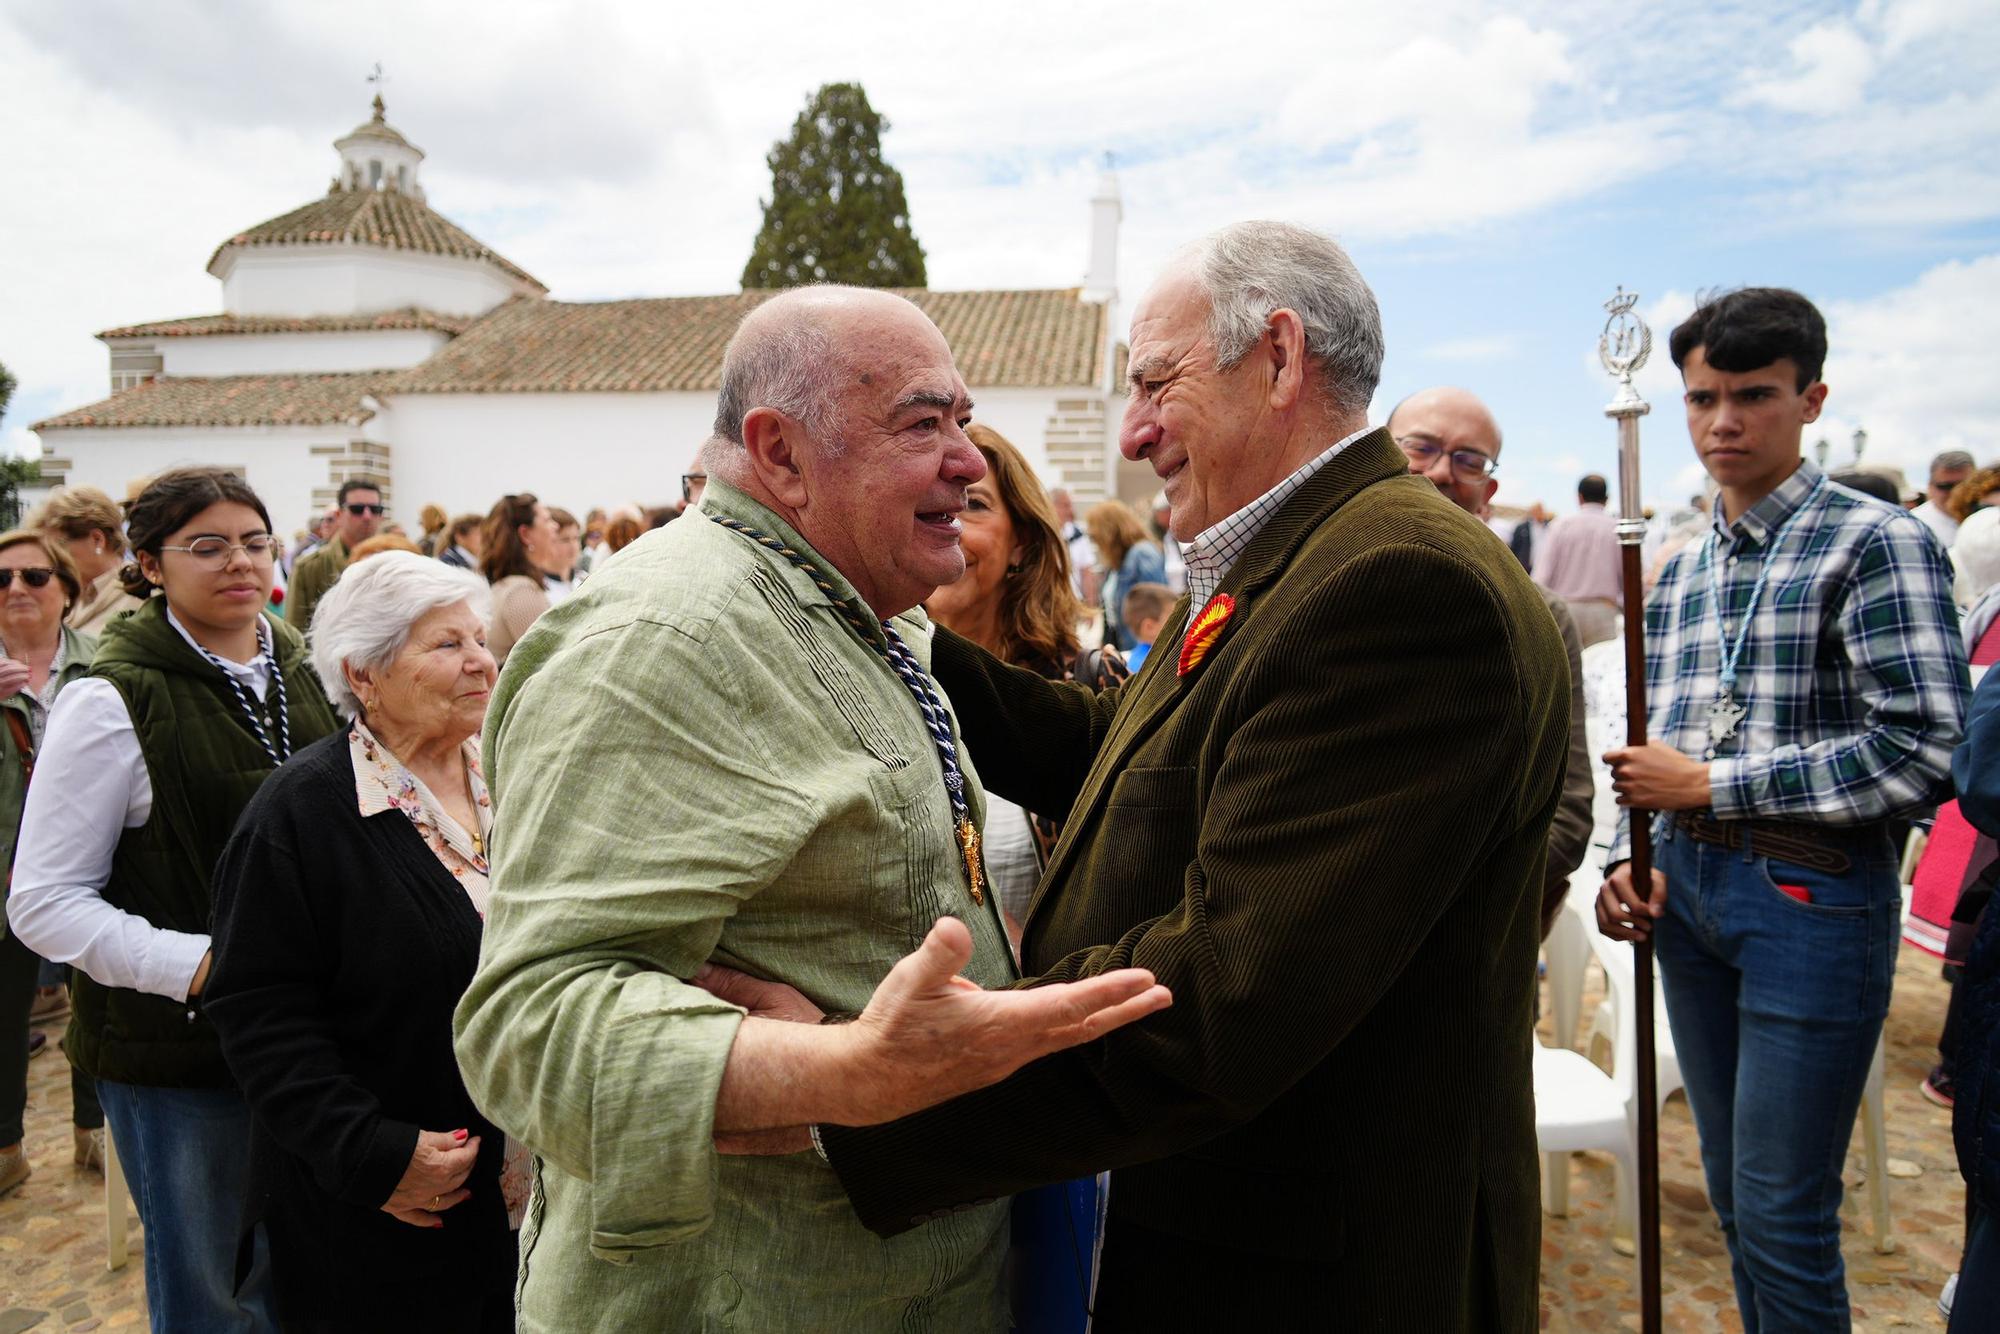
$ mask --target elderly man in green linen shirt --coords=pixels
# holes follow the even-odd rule
[[[1091,1038],[1169,1003],[1148,973],[1134,970],[1074,986],[998,992],[1015,978],[1000,920],[980,881],[976,836],[984,799],[929,670],[930,626],[916,603],[964,571],[956,517],[985,464],[962,432],[971,405],[941,334],[912,304],[885,293],[817,287],[776,297],[744,320],[726,355],[703,508],[623,551],[538,624],[512,653],[488,716],[485,755],[497,809],[489,914],[479,970],[456,1015],[457,1053],[474,1100],[534,1152],[533,1189],[520,1243],[523,1329],[1002,1330],[1006,1206],[991,1202],[883,1240],[864,1228],[804,1128],[822,1122],[877,1123],[993,1081],[1041,1054]],[[756,1017],[685,982],[710,960],[794,986],[828,1013],[861,1013],[852,1025],[809,1026]],[[770,1156],[718,1156],[716,1138],[789,1151]]]

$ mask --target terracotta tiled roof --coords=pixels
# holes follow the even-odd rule
[[[473,318],[447,315],[409,306],[398,310],[362,315],[294,318],[221,314],[190,317],[108,329],[96,335],[100,339],[148,337],[190,337],[195,336],[343,332],[382,330],[433,330],[455,335],[471,325]]]
[[[715,391],[723,350],[742,317],[774,293],[751,291],[731,295],[578,303],[522,298],[497,308],[421,365],[383,382],[385,392],[441,392]],[[989,387],[1091,385],[1098,383],[1106,307],[1082,302],[1076,289],[954,292],[898,289],[932,316],[951,346],[960,371],[969,385]]]
[[[336,187],[323,198],[235,235],[218,247],[207,267],[212,274],[225,250],[262,245],[349,243],[486,261],[542,292],[547,290],[541,283],[411,195],[394,189],[348,189]]]
[[[318,425],[345,421],[361,413],[361,397],[384,378],[383,371],[332,374],[201,377],[162,377],[121,391],[104,400],[33,424],[30,429],[153,427],[287,425]]]

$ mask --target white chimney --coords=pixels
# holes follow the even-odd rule
[[[1089,264],[1080,296],[1083,301],[1102,304],[1113,302],[1117,294],[1117,259],[1118,233],[1122,215],[1122,203],[1118,181],[1111,165],[1111,155],[1106,153],[1104,167],[1091,202],[1092,216]]]

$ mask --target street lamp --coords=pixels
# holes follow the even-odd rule
[[[1831,449],[1830,439],[1823,435],[1815,443],[1813,447],[1818,465],[1823,471],[1827,464]]]
[[[1855,464],[1859,464],[1866,445],[1868,436],[1864,429],[1857,427],[1854,431],[1852,437]]]

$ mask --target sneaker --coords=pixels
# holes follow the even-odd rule
[[[43,1022],[66,1016],[71,1008],[66,988],[54,987],[39,990],[30,1009],[30,1022]]]
[[[31,1170],[25,1155],[24,1146],[18,1144],[11,1149],[0,1151],[0,1196],[10,1192],[29,1178]]]
[[[1951,1314],[1956,1288],[1960,1275],[1955,1271],[1948,1279],[1942,1290],[1937,1302],[1937,1306],[1941,1314],[1948,1320]]]
[[[1920,1092],[1925,1099],[1942,1108],[1951,1109],[1955,1101],[1955,1083],[1944,1071],[1942,1066],[1934,1066],[1920,1085]]]
[[[101,1127],[95,1128],[73,1127],[74,1151],[73,1161],[77,1166],[103,1175],[105,1168],[105,1130]]]

